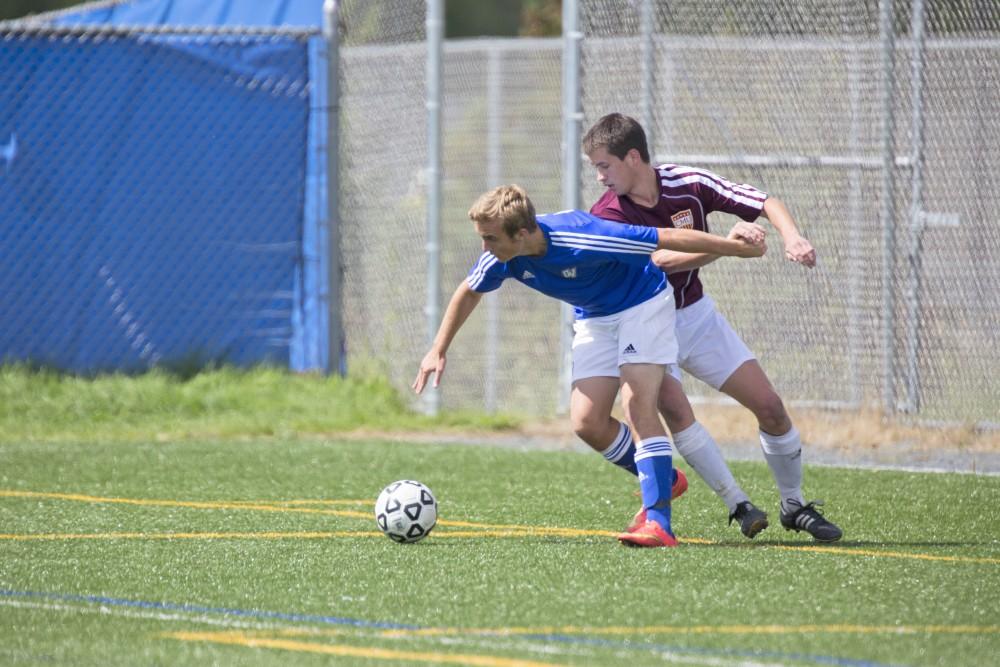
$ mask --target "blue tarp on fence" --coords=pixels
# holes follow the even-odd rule
[[[324,105],[321,40],[291,36],[242,36],[118,33],[100,38],[59,38],[23,31],[0,41],[0,212],[0,239],[6,256],[0,268],[0,359],[37,361],[71,371],[140,370],[157,363],[224,361],[242,365],[269,361],[299,370],[326,367],[325,232],[322,228],[324,166],[313,148],[326,140],[311,110]],[[61,14],[58,23],[204,23],[226,17],[225,6],[242,8],[228,17],[245,24],[287,19],[278,6],[319,8],[320,3],[258,2],[253,3],[149,1],[93,10],[93,15]],[[188,6],[187,22],[178,12]]]

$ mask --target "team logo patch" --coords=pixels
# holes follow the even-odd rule
[[[572,268],[564,269],[561,273],[564,278],[573,279],[577,277],[577,267],[570,267]]]
[[[676,228],[686,228],[691,229],[694,225],[694,217],[691,209],[686,209],[677,213],[676,213],[671,216],[671,220]]]

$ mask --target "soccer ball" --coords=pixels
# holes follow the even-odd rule
[[[392,483],[383,489],[376,500],[374,512],[377,524],[386,536],[399,543],[413,543],[419,541],[428,535],[435,526],[437,518],[437,502],[430,489],[418,481],[401,480]]]

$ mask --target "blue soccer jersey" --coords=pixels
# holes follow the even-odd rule
[[[650,254],[657,249],[658,229],[606,221],[581,211],[574,210],[537,216],[537,222],[546,239],[547,251],[543,256],[518,256],[503,264],[491,252],[484,252],[470,272],[466,282],[475,291],[483,293],[495,290],[508,278],[512,278],[536,290],[574,306],[577,318],[582,319],[613,314],[647,301],[666,288],[665,274],[651,262]]]

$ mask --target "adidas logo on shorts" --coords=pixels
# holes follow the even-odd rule
[[[626,348],[623,350],[623,354],[633,354],[637,353],[637,351],[632,344],[628,344]]]

